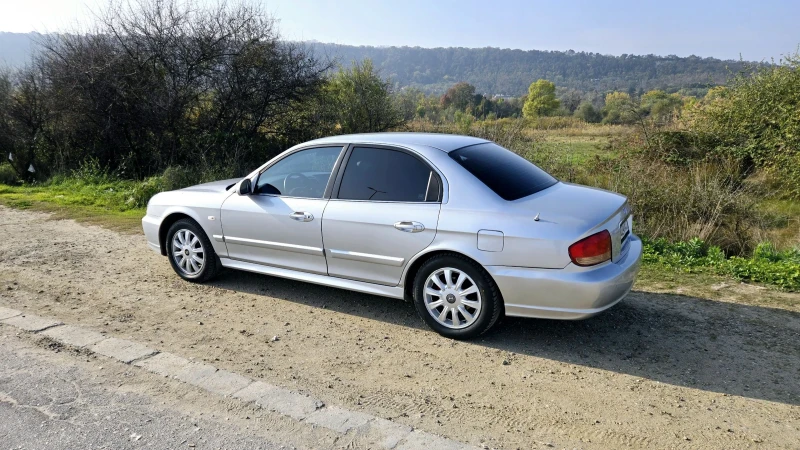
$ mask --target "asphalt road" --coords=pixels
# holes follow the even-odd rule
[[[212,399],[196,399],[198,395],[174,381],[160,379],[136,368],[79,354],[73,351],[41,348],[48,343],[5,327],[0,333],[0,449],[13,449],[188,448],[262,449],[317,448],[313,443],[302,444],[302,431],[291,438],[285,429],[271,431],[268,426],[261,427],[257,412],[234,406]],[[242,414],[250,425],[241,426]],[[186,407],[187,400],[192,403],[191,408]],[[318,443],[326,447],[324,439]]]

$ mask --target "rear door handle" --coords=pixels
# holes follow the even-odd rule
[[[289,215],[289,217],[297,221],[304,222],[308,222],[313,221],[314,217],[311,213],[305,212],[294,212]]]
[[[411,233],[415,233],[420,232],[425,230],[424,225],[418,222],[414,221],[402,221],[394,223],[394,227],[398,230]]]

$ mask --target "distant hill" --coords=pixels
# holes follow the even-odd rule
[[[476,86],[478,92],[490,95],[518,96],[525,93],[530,83],[541,78],[551,80],[560,88],[602,92],[620,90],[633,93],[656,89],[662,89],[673,92],[683,89],[688,91],[699,90],[725,83],[730,76],[743,69],[746,63],[712,58],[644,55],[603,55],[595,53],[500,49],[496,48],[441,48],[352,46],[306,42],[317,56],[331,58],[343,64],[370,58],[383,75],[390,78],[398,87],[415,86],[429,93],[442,93],[456,82],[466,81]],[[24,34],[0,32],[0,64],[17,68],[29,61],[39,35],[35,33]]]
[[[318,54],[333,57],[346,64],[368,58],[399,86],[415,86],[427,92],[442,93],[455,82],[466,81],[476,86],[477,91],[485,94],[518,96],[526,93],[530,83],[541,78],[553,81],[557,86],[585,91],[601,91],[617,90],[638,92],[642,90],[661,89],[673,92],[681,89],[704,88],[725,83],[730,76],[743,68],[746,63],[693,56],[688,57],[644,55],[629,55],[613,56],[594,53],[503,49],[495,48],[442,48],[349,46],[330,44],[308,43]]]
[[[0,67],[19,67],[29,62],[35,46],[35,39],[41,36],[39,33],[18,33],[0,32]]]

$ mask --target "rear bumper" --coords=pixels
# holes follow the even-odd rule
[[[599,313],[613,306],[628,294],[639,270],[642,252],[642,244],[639,238],[632,234],[627,253],[615,262],[606,263],[594,269],[588,270],[571,264],[563,269],[543,269],[497,266],[485,267],[497,283],[504,299],[506,316],[511,316],[571,320],[587,318]]]
[[[157,253],[162,254],[159,237],[159,230],[161,222],[160,218],[145,215],[142,220],[142,227],[149,247]]]

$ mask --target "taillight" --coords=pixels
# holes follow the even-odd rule
[[[589,266],[598,264],[611,259],[612,248],[611,245],[611,234],[606,230],[597,233],[583,239],[571,245],[568,250],[570,258],[574,264],[581,266]]]

